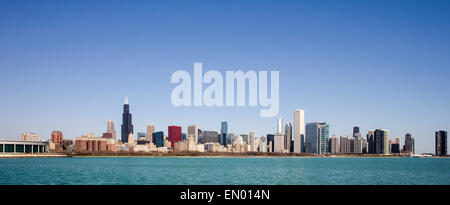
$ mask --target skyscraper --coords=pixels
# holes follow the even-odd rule
[[[350,140],[348,136],[341,136],[340,139],[340,151],[339,151],[340,153],[349,154],[350,152],[350,144],[351,146]]]
[[[375,152],[374,135],[375,131],[374,130],[370,130],[369,132],[368,130],[367,139],[367,153],[372,154],[376,153]]]
[[[353,137],[356,138],[361,137],[360,129],[359,126],[354,126],[353,129]]]
[[[292,138],[292,127],[291,123],[286,123],[285,128],[284,135],[285,137],[284,144],[285,142],[284,149],[289,150],[290,150]]]
[[[225,148],[227,145],[227,141],[228,125],[226,121],[222,121],[224,122],[221,122],[221,131],[220,129],[221,137],[220,142]]]
[[[164,145],[164,134],[161,130],[160,132],[157,132],[153,133],[152,138],[153,142],[155,145],[155,146],[159,147],[163,147]]]
[[[307,123],[306,128],[306,141],[305,139],[306,147],[306,153],[326,154],[328,150],[329,125],[325,123]]]
[[[435,155],[438,156],[446,156],[447,154],[447,131],[440,130],[435,133]]]
[[[123,114],[122,118],[123,122],[121,128],[121,139],[122,143],[127,143],[129,135],[133,133],[132,116],[132,115],[130,112],[130,107],[128,103],[128,97],[126,97],[125,100],[123,107]]]
[[[285,149],[284,144],[285,146],[284,139],[285,139],[283,135],[280,133],[276,133],[275,135],[274,133],[273,140],[273,152],[282,153],[283,153]]]
[[[193,136],[194,137],[194,141],[196,145],[199,141],[199,132],[198,125],[196,124],[192,124],[194,125],[189,125],[188,127],[188,131],[187,135],[189,136]]]
[[[155,127],[152,125],[148,125],[147,128],[146,136],[146,140],[150,142],[153,142],[153,134],[155,131]]]
[[[389,131],[385,129],[376,129],[374,132],[374,153],[377,154],[389,154]]]
[[[339,143],[339,139],[334,135],[330,138],[329,145],[330,143],[329,148],[330,146],[329,151],[332,155],[333,154],[339,153],[340,148]]]
[[[176,126],[169,126],[168,129],[168,141],[172,142],[171,143],[171,147],[173,148],[175,143],[179,141],[182,141],[181,128],[182,127]]]
[[[409,133],[408,132],[405,136],[405,143],[403,148],[403,152],[408,154],[412,154],[414,153],[413,150],[413,139],[411,134]]]
[[[278,133],[282,134],[283,132],[282,127],[283,121],[281,117],[277,119],[277,133]]]
[[[300,153],[305,151],[304,149],[305,127],[304,110],[298,109],[294,111],[294,153]]]
[[[255,145],[255,141],[254,132],[250,132],[249,135],[249,143],[250,147],[249,151],[254,151],[256,150]]]
[[[110,119],[107,123],[107,129],[106,133],[110,133],[113,139],[116,140],[116,132],[114,128],[114,122],[111,120]]]

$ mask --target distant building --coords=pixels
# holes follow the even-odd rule
[[[181,130],[182,128],[178,126],[169,126],[168,129],[168,141],[172,142],[171,143],[171,147],[173,148],[175,143],[179,141],[182,141]]]
[[[329,147],[329,151],[331,154],[335,154],[339,153],[340,147],[339,143],[339,139],[334,135],[330,138],[329,143],[330,143]]]
[[[368,130],[367,139],[367,153],[371,154],[375,154],[375,138],[374,140],[375,136],[375,131],[373,130],[369,131]]]
[[[435,133],[435,155],[438,156],[446,156],[447,154],[447,131],[440,130]]]
[[[305,152],[304,137],[305,139],[305,125],[304,110],[300,109],[298,109],[294,111],[294,123],[293,127],[294,131],[294,153],[300,153]]]
[[[283,134],[281,133],[283,133],[283,129],[282,124],[283,126],[283,121],[281,117],[277,119],[277,133]]]
[[[261,136],[259,139],[258,150],[258,152],[267,152],[267,138],[265,136]]]
[[[112,151],[116,151],[116,147],[115,140],[111,138],[112,139],[101,138],[103,137],[97,137],[92,134],[89,133],[89,134],[78,137],[75,140],[75,151],[78,152],[95,152]]]
[[[273,152],[282,153],[284,153],[286,151],[285,146],[284,139],[285,139],[283,134],[279,133],[275,133],[277,134],[274,134],[273,147]]]
[[[137,135],[137,139],[140,140],[145,140],[147,137],[145,132],[138,132]]]
[[[350,140],[348,136],[341,136],[340,139],[340,153],[349,154],[350,152],[350,144],[351,146]]]
[[[284,141],[285,145],[284,143],[284,149],[291,151],[292,134],[292,127],[291,123],[286,123],[284,133],[285,138]]]
[[[243,143],[248,144],[249,144],[249,136],[246,134],[241,134],[241,135],[243,142]]]
[[[360,134],[360,130],[359,126],[354,126],[353,129],[353,137],[358,137],[358,134]]]
[[[194,124],[193,125],[189,125],[188,127],[188,131],[187,135],[189,136],[192,135],[194,137],[194,141],[196,144],[199,143],[199,132],[198,125]]]
[[[47,142],[31,140],[33,141],[18,141],[4,140],[0,140],[0,153],[45,153],[49,152],[49,143]]]
[[[63,133],[60,131],[53,131],[51,134],[51,142],[55,143],[56,144],[62,145],[63,143]]]
[[[111,135],[111,139],[112,137],[115,141],[116,139],[116,132],[114,126],[114,122],[111,120],[110,119],[107,123],[107,129],[106,133],[110,133]]]
[[[389,131],[385,129],[376,129],[374,133],[374,138],[375,154],[389,154]]]
[[[409,154],[414,154],[414,142],[413,144],[414,138],[410,135],[412,134],[408,133],[405,136],[405,143],[403,148],[403,152]]]
[[[216,131],[203,131],[203,138],[202,140],[203,144],[210,143],[219,143],[219,133]]]
[[[224,146],[225,148],[227,145],[227,137],[228,129],[228,125],[226,121],[222,121],[224,122],[221,122],[221,126],[220,135],[221,135],[220,140],[220,144]]]
[[[328,146],[329,126],[325,123],[307,123],[306,128],[306,152],[309,153],[322,154],[326,154],[328,150]]]
[[[399,154],[400,152],[400,144],[396,143],[393,143],[391,146],[391,153],[394,154]]]
[[[256,151],[255,140],[254,134],[255,133],[251,132],[249,134],[249,145],[250,147],[248,151]]]
[[[147,126],[146,135],[147,140],[146,138],[146,140],[150,142],[153,142],[153,133],[155,132],[155,128],[154,125],[149,125]]]
[[[161,132],[157,132],[153,133],[152,137],[153,141],[154,144],[158,147],[164,147],[164,132],[160,131]]]
[[[267,134],[267,138],[266,136],[267,142],[268,152],[274,152],[274,143],[275,135],[271,134]]]
[[[35,133],[22,133],[22,141],[40,141],[40,136]]]
[[[132,115],[130,112],[130,107],[128,103],[128,99],[126,96],[125,101],[123,107],[123,112],[122,119],[123,123],[121,127],[121,139],[122,143],[128,143],[128,138],[131,133],[133,133]]]

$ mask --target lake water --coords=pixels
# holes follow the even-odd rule
[[[141,157],[106,157],[102,158],[32,158],[0,159],[0,185],[113,185],[117,184],[124,185],[450,185],[450,159],[420,158],[163,158]]]

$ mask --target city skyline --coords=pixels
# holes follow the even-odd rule
[[[284,153],[284,151],[295,153],[334,154],[340,153],[345,154],[378,154],[415,153],[415,140],[410,133],[406,133],[404,137],[404,145],[401,144],[401,137],[392,138],[389,134],[390,131],[386,129],[369,130],[364,138],[358,125],[353,126],[353,137],[349,139],[348,135],[341,135],[337,143],[335,133],[330,137],[328,124],[324,122],[319,123],[315,122],[305,123],[301,122],[304,118],[304,110],[296,109],[293,114],[299,117],[293,119],[302,126],[304,126],[304,131],[299,131],[299,135],[304,132],[304,139],[300,138],[295,139],[292,135],[291,122],[286,122],[285,129],[280,131],[280,126],[282,123],[282,117],[276,119],[276,131],[262,136],[258,140],[267,137],[268,142],[271,142],[269,152],[279,152]],[[124,101],[122,119],[122,134],[118,140],[115,135],[114,121],[110,120],[107,121],[106,132],[98,139],[113,139],[121,144],[133,144],[144,139],[149,143],[157,142],[150,137],[157,132],[161,133],[165,136],[164,141],[166,140],[171,143],[170,146],[173,150],[175,143],[181,141],[186,142],[190,141],[187,136],[191,137],[194,144],[202,144],[209,146],[207,142],[214,142],[227,147],[227,140],[231,138],[231,145],[234,145],[234,139],[230,135],[243,137],[242,141],[251,146],[255,144],[253,131],[245,133],[233,133],[228,132],[228,125],[227,121],[222,121],[220,131],[203,130],[202,142],[199,141],[199,132],[202,132],[196,123],[185,127],[185,132],[182,131],[184,126],[172,125],[167,125],[167,131],[161,130],[157,131],[153,125],[147,125],[147,132],[134,132],[132,126],[131,111],[127,96]],[[441,156],[441,153],[446,153],[447,141],[446,131],[440,130],[436,132],[435,147],[435,152],[437,156]],[[63,145],[63,133],[58,130],[53,130],[49,139],[52,142]],[[22,141],[33,141],[34,138],[38,139],[41,137],[36,133],[22,133]],[[301,152],[295,152],[295,146],[290,147],[290,143],[295,143],[300,140],[303,148]],[[96,134],[88,131],[87,135],[83,134],[75,139],[89,137],[95,138]],[[437,139],[438,133],[445,133],[445,137]],[[348,145],[343,144],[343,138],[346,138]],[[390,145],[395,145],[398,147],[393,149]],[[336,152],[335,146],[341,146]],[[439,151],[438,147],[443,147],[443,151]],[[257,151],[253,147],[251,151]],[[106,150],[106,142],[104,145]],[[441,142],[442,139],[446,140]]]
[[[254,131],[256,137],[276,131],[276,119],[282,117],[283,123],[290,122],[295,133],[293,110],[300,108],[305,110],[305,122],[325,122],[330,125],[330,136],[352,135],[352,126],[359,125],[363,136],[368,130],[387,129],[391,137],[404,139],[405,133],[411,133],[415,140],[417,153],[434,152],[434,133],[438,130],[450,130],[449,84],[450,70],[450,38],[449,13],[450,5],[449,1],[380,1],[365,3],[354,1],[298,1],[287,4],[275,4],[264,1],[256,3],[236,1],[214,4],[196,1],[169,3],[161,2],[142,2],[124,5],[114,0],[107,3],[80,1],[68,3],[49,0],[41,4],[0,1],[0,45],[0,94],[4,100],[0,101],[0,138],[19,139],[22,132],[35,132],[47,139],[53,130],[61,130],[67,138],[74,138],[84,133],[92,132],[98,135],[105,132],[106,120],[114,120],[118,134],[122,118],[117,112],[125,95],[130,95],[135,133],[145,131],[148,124],[154,125],[156,131],[176,123],[184,128],[193,123],[208,130],[220,130],[220,121],[227,121],[229,133],[247,133]],[[203,62],[203,71],[216,70],[222,73],[227,70],[278,70],[280,74],[280,111],[278,116],[271,118],[258,118],[259,108],[247,107],[174,107],[170,101],[170,92],[176,86],[170,83],[170,75],[177,70],[191,71],[194,62]]]

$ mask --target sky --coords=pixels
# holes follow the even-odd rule
[[[73,139],[89,132],[99,136],[106,131],[107,121],[112,119],[119,134],[120,129],[124,97],[128,95],[135,133],[145,131],[147,124],[154,124],[156,129],[167,133],[167,125],[180,125],[185,133],[189,124],[198,124],[200,129],[218,131],[221,121],[228,121],[228,131],[239,135],[253,132],[258,136],[276,132],[277,118],[282,117],[283,123],[292,122],[294,109],[304,109],[306,122],[327,122],[330,126],[330,136],[351,135],[353,126],[359,125],[363,134],[372,129],[389,129],[391,138],[400,137],[403,145],[405,133],[411,133],[416,141],[416,153],[434,152],[434,132],[438,130],[450,130],[450,80],[450,1],[417,1],[413,0],[383,1],[354,0],[331,1],[142,1],[94,0],[60,1],[2,0],[0,6],[0,139],[19,139],[22,132],[35,132],[47,140],[53,130],[61,130],[66,138]],[[193,62],[203,62],[203,71],[216,70],[224,74],[228,70],[276,70],[280,72],[280,111],[278,117],[262,118],[259,114],[260,107],[174,107],[169,97],[176,85],[170,82],[171,74],[178,70],[184,70],[193,74]]]

